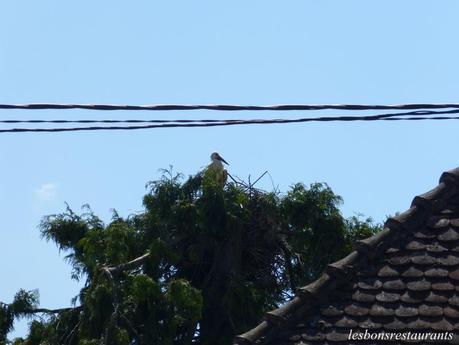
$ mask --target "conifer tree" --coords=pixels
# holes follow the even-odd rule
[[[379,229],[370,219],[364,220],[356,216],[345,220],[339,210],[341,199],[325,183],[315,183],[309,186],[294,184],[286,194],[260,190],[249,184],[232,182],[223,187],[210,172],[200,173],[185,180],[169,171],[165,171],[162,178],[148,184],[148,191],[143,200],[145,210],[140,214],[122,218],[115,212],[110,223],[105,225],[87,206],[80,215],[68,207],[64,213],[44,217],[39,227],[43,238],[50,241],[67,254],[66,258],[72,267],[72,278],[84,280],[85,284],[71,307],[55,310],[39,308],[38,292],[20,290],[12,303],[0,303],[0,344],[5,344],[15,318],[27,317],[31,319],[29,334],[26,338],[13,340],[13,345],[100,345],[155,344],[159,345],[214,344],[230,344],[234,336],[254,326],[266,311],[276,307],[291,297],[297,287],[304,285],[318,277],[325,265],[342,257],[349,252],[353,241],[370,235]]]

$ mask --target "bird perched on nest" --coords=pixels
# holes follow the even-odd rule
[[[216,176],[217,182],[223,186],[226,184],[227,180],[228,174],[224,167],[223,163],[229,165],[220,155],[219,153],[215,152],[213,152],[210,157],[211,161],[211,162],[207,168],[208,171],[213,173]]]

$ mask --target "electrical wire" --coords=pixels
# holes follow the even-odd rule
[[[66,109],[107,110],[126,110],[133,111],[137,110],[150,111],[191,110],[205,110],[228,111],[281,111],[304,110],[324,110],[328,109],[343,110],[392,110],[403,109],[407,110],[422,109],[439,109],[452,108],[459,109],[459,103],[432,104],[432,103],[385,105],[369,105],[347,104],[291,104],[269,105],[239,105],[209,104],[188,105],[186,104],[164,104],[142,105],[121,105],[99,104],[65,104],[43,103],[35,103],[31,104],[0,104],[0,109],[21,109],[25,110]]]
[[[333,116],[313,117],[290,119],[258,119],[242,120],[238,119],[222,120],[98,120],[68,120],[69,122],[76,121],[92,121],[96,122],[107,121],[119,121],[123,123],[131,121],[148,122],[153,122],[162,121],[164,122],[147,125],[123,126],[100,126],[52,128],[22,128],[0,129],[0,133],[39,132],[62,132],[85,131],[114,130],[131,130],[161,128],[172,128],[183,127],[187,128],[194,127],[209,127],[257,124],[259,125],[272,124],[300,123],[309,122],[330,122],[337,121],[341,122],[362,121],[411,121],[434,120],[459,120],[459,116],[437,116],[443,114],[449,114],[451,115],[459,113],[459,109],[444,111],[419,111],[399,113],[359,116]],[[43,121],[64,121],[62,120],[11,120],[15,121]]]
[[[0,123],[10,124],[23,123],[32,123],[36,124],[49,123],[63,124],[74,123],[79,123],[83,124],[92,123],[210,123],[233,122],[255,121],[257,120],[231,119],[172,119],[174,120],[166,119],[126,119],[121,120],[109,119],[97,119],[75,120],[66,120],[62,119],[56,120],[39,120],[35,119],[27,120],[19,120],[9,119],[7,120],[0,120]],[[459,113],[459,109],[452,109],[454,110],[436,111],[427,110],[406,112],[390,113],[375,115],[364,116],[358,117],[361,119],[366,119],[366,120],[387,118],[391,117],[414,116],[423,116],[445,114],[455,114]],[[338,117],[319,117],[317,121],[327,121],[338,118],[344,119],[351,118],[359,118],[357,117],[346,116]],[[302,120],[299,122],[306,122],[306,118],[301,118],[299,119],[274,119],[262,120],[265,121],[276,121],[280,123],[284,121]]]

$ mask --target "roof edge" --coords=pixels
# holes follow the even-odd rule
[[[322,296],[330,287],[334,285],[353,268],[352,266],[363,258],[374,258],[382,252],[377,249],[383,247],[385,240],[397,232],[402,231],[410,231],[421,225],[425,217],[425,211],[430,211],[437,206],[440,200],[446,199],[448,187],[454,185],[459,186],[459,167],[442,173],[437,186],[428,192],[415,196],[409,209],[402,213],[388,218],[384,225],[383,230],[372,236],[357,242],[354,250],[346,257],[328,265],[324,274],[314,281],[306,286],[299,288],[294,298],[280,307],[267,312],[262,322],[247,332],[237,336],[234,341],[234,345],[252,345],[275,327],[280,327],[287,322],[287,317],[291,315],[301,307],[308,303],[312,305],[318,303]]]

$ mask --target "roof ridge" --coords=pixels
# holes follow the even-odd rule
[[[318,279],[303,287],[298,288],[294,297],[289,301],[280,307],[266,312],[263,321],[250,330],[235,337],[234,345],[250,345],[264,337],[284,326],[288,324],[288,317],[318,306],[324,295],[334,288],[347,274],[356,269],[356,264],[366,259],[378,257],[383,251],[387,239],[403,231],[411,231],[421,224],[425,219],[426,211],[431,211],[444,203],[449,195],[447,187],[459,185],[459,167],[451,170],[442,173],[437,186],[430,191],[414,197],[410,208],[402,213],[388,218],[384,224],[383,230],[370,237],[356,242],[355,249],[346,257],[328,265],[325,271]]]

